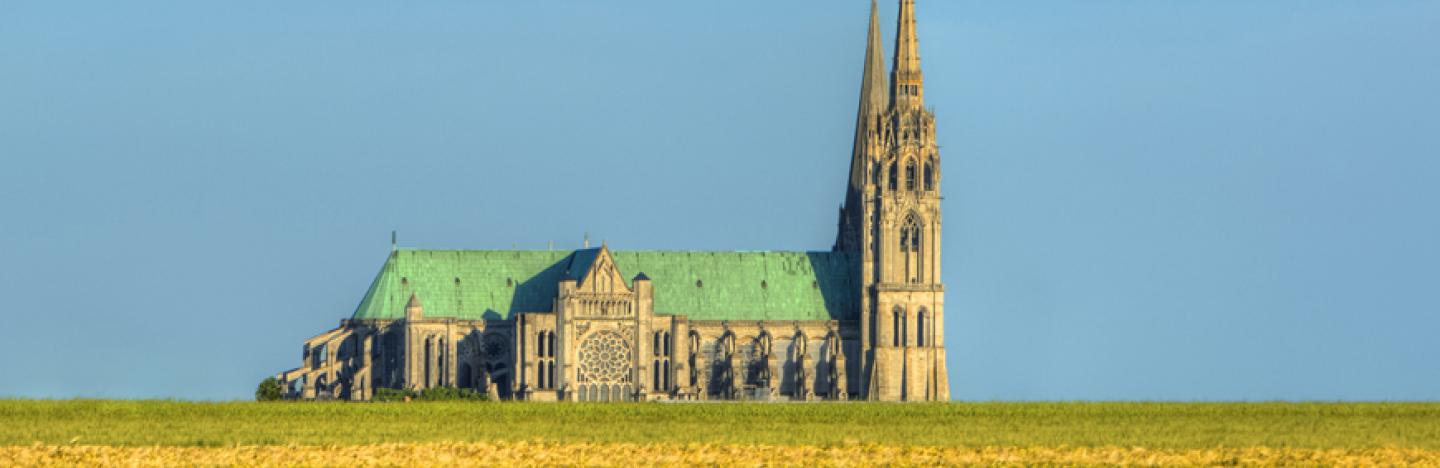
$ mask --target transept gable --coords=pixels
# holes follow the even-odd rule
[[[583,266],[583,270],[571,270],[578,280],[577,288],[582,291],[598,293],[629,293],[630,291],[607,246],[602,245],[600,249],[594,249],[593,254],[584,256],[589,264]],[[581,258],[581,251],[577,251],[576,259]]]

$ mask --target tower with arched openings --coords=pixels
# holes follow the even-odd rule
[[[933,111],[925,106],[924,82],[917,35],[914,0],[901,0],[892,67],[886,76],[877,12],[873,2],[849,179],[834,250],[858,253],[861,257],[859,303],[863,396],[878,400],[945,400],[949,398],[943,335],[944,286],[940,280],[941,188],[940,156]]]

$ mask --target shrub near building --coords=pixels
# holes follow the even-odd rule
[[[472,390],[452,387],[437,387],[417,391],[386,388],[375,389],[374,401],[389,402],[410,400],[423,401],[483,401],[488,400],[487,396]]]
[[[271,377],[265,379],[259,384],[255,393],[255,397],[256,401],[276,401],[281,400],[284,394],[284,389],[281,383],[275,377]]]

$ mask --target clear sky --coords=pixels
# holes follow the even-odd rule
[[[260,378],[299,365],[302,340],[334,327],[352,312],[388,252],[391,229],[405,247],[426,248],[575,248],[586,232],[618,249],[823,250],[830,247],[850,152],[868,11],[866,0],[749,1],[94,2],[8,0],[0,5],[0,396],[249,398]],[[929,103],[936,108],[944,169],[946,329],[952,391],[958,399],[1333,400],[1440,400],[1440,27],[1440,1],[986,1],[922,0],[917,8]],[[887,45],[894,36],[894,1],[881,1]]]

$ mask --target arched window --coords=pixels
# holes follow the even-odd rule
[[[545,357],[546,355],[545,351],[546,335],[545,331],[541,331],[537,333],[536,348],[536,352],[539,357]]]
[[[905,170],[905,190],[910,191],[916,190],[917,169],[914,160],[907,160]]]
[[[656,356],[660,355],[662,350],[663,350],[661,341],[662,337],[661,332],[655,332],[653,335],[653,339],[652,354],[656,355]]]
[[[655,359],[653,370],[652,386],[651,388],[657,391],[661,388],[661,361]]]
[[[669,391],[671,384],[671,368],[669,359],[663,362],[663,369],[662,373],[663,377],[663,388],[665,391]]]
[[[897,190],[898,178],[898,168],[893,164],[889,166],[888,185],[888,189],[893,191]]]
[[[925,191],[934,191],[934,170],[933,163],[926,162],[924,168],[923,186]]]
[[[424,360],[425,387],[427,388],[431,386],[432,379],[434,372],[432,368],[434,343],[433,342],[433,337],[427,337],[425,341]]]
[[[672,355],[670,334],[667,332],[665,332],[662,341],[663,341],[664,355],[668,357]]]
[[[917,338],[916,342],[917,346],[926,346],[926,326],[928,311],[923,308],[918,312],[917,323]]]
[[[901,346],[909,346],[910,344],[909,339],[908,312],[902,309],[900,319],[900,341]]]
[[[901,226],[899,236],[899,250],[904,261],[903,281],[910,283],[919,283],[923,282],[922,265],[924,258],[921,251],[922,245],[922,234],[921,223],[917,215],[911,214]]]

